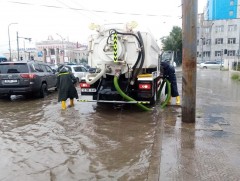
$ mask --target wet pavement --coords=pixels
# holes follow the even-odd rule
[[[170,180],[191,181],[236,181],[240,180],[240,117],[240,82],[231,80],[231,72],[214,70],[198,70],[197,75],[197,95],[196,124],[181,123],[181,108],[168,107],[162,116],[163,125],[162,128],[162,148],[160,168],[160,180],[166,181]],[[181,88],[181,84],[179,81],[179,85]]]
[[[108,105],[104,106],[91,102],[75,102],[75,107],[63,111],[57,100],[57,93],[53,92],[46,99],[25,98],[21,96],[12,96],[12,101],[0,99],[0,181],[48,181],[107,180],[132,180],[136,181],[175,180],[191,181],[196,180],[240,180],[240,143],[239,139],[240,133],[240,121],[239,117],[240,105],[240,82],[230,80],[231,75],[228,71],[206,70],[199,70],[197,74],[197,116],[195,124],[186,124],[181,122],[181,107],[170,106],[162,110],[158,104],[151,112],[143,112],[134,106],[125,107]],[[178,86],[181,94],[181,72],[178,72]]]

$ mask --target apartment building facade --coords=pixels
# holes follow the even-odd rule
[[[236,0],[208,0],[207,6],[203,14],[199,14],[198,18],[197,37],[197,62],[203,62],[213,60],[224,60],[225,66],[226,68],[233,69],[239,61],[240,49],[240,19],[236,18],[239,16],[238,4],[240,3]]]

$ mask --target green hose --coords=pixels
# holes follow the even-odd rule
[[[171,83],[166,79],[164,79],[160,87],[160,89],[157,94],[157,97],[160,98],[161,92],[164,85],[166,82],[167,90],[168,90],[166,99],[165,100],[161,105],[161,108],[165,108],[165,107],[169,101],[171,96]],[[118,77],[116,76],[114,76],[114,85],[119,94],[125,99],[129,101],[137,101],[135,100],[124,93],[119,86],[118,81]],[[139,103],[137,103],[137,106],[144,110],[145,111],[151,111],[152,109],[145,106]]]
[[[116,76],[114,76],[114,85],[119,94],[125,99],[129,101],[137,101],[135,100],[124,93],[119,86],[118,81],[118,77]],[[137,103],[137,106],[144,110],[145,111],[150,111],[153,110],[139,103]]]
[[[166,82],[167,90],[168,90],[166,99],[165,100],[161,105],[161,108],[165,108],[165,107],[169,101],[171,96],[171,83],[166,79],[164,79],[160,87],[160,89],[157,96],[158,96],[159,100],[160,98],[161,92],[164,85]]]

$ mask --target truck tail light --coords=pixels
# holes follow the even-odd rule
[[[89,88],[90,86],[90,84],[84,83],[80,83],[80,88]]]
[[[23,78],[30,79],[34,79],[36,76],[36,74],[26,73],[22,74],[19,75]]]
[[[151,84],[149,83],[142,83],[140,84],[139,85],[139,89],[142,90],[151,90]]]

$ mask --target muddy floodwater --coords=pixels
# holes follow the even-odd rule
[[[57,101],[57,92],[52,92],[44,99],[27,98],[20,96],[12,96],[11,100],[5,99],[0,99],[0,181],[67,181],[90,180],[117,180],[121,181],[132,180],[141,181],[150,180],[152,173],[156,174],[159,168],[161,148],[161,137],[160,130],[163,120],[161,116],[168,108],[163,110],[157,105],[153,107],[153,111],[145,112],[134,106],[122,107],[119,105],[98,105],[93,102],[75,102],[75,107],[65,110],[61,110],[61,105]],[[219,101],[226,98],[229,99],[229,104],[235,104],[234,100],[239,99],[240,93],[240,89],[238,83],[232,81],[229,77],[229,72],[209,71],[198,71],[198,83],[197,93],[200,98],[197,102],[207,107],[208,100]],[[171,111],[175,114],[180,114],[180,107],[171,107]],[[209,86],[214,86],[214,91],[220,91],[221,97],[214,98],[215,94]],[[181,96],[181,71],[178,75],[179,91]],[[171,120],[167,120],[168,124],[172,124]],[[217,78],[218,82],[211,79]],[[207,110],[210,112],[214,110]]]
[[[157,111],[149,112],[144,112],[132,105],[128,109],[117,106],[99,106],[91,102],[83,103],[75,101],[75,107],[65,110],[61,110],[61,105],[57,101],[57,93],[52,92],[47,98],[41,99],[27,98],[20,96],[12,96],[11,100],[0,100],[0,110],[1,114],[0,121],[0,181],[11,181],[60,180],[64,181],[79,180],[146,180],[148,176],[148,172],[154,138],[155,127],[157,126]]]

